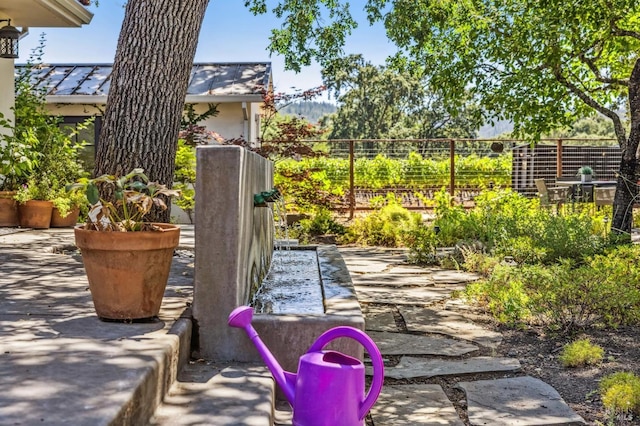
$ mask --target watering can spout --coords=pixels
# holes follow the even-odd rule
[[[241,306],[234,309],[230,314],[228,318],[228,322],[229,326],[244,329],[259,353],[289,402],[292,406],[294,404],[295,384],[297,376],[296,374],[288,372],[283,369],[264,343],[260,338],[257,332],[251,324],[253,313],[253,308],[248,306]]]

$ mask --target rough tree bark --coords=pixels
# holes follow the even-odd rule
[[[633,219],[633,205],[638,195],[638,178],[637,174],[638,158],[638,149],[640,145],[640,60],[637,60],[630,76],[628,88],[630,119],[630,130],[628,139],[624,140],[624,136],[619,140],[622,156],[617,183],[612,222],[612,231],[630,236]]]
[[[173,178],[176,148],[181,116],[202,22],[209,0],[128,0],[116,52],[108,97],[96,157],[95,175],[110,174],[122,175],[137,167],[143,168],[150,179],[170,186]],[[171,214],[167,211],[154,211],[149,219],[153,221],[168,222]]]

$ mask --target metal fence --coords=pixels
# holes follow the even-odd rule
[[[329,180],[345,189],[342,199],[337,208],[349,211],[352,218],[355,211],[371,209],[371,199],[393,192],[405,208],[424,209],[431,207],[424,200],[433,199],[434,193],[445,189],[459,204],[472,206],[474,197],[482,190],[488,188],[511,188],[524,194],[535,194],[534,179],[545,178],[551,185],[557,177],[575,176],[579,167],[587,164],[592,167],[599,178],[613,179],[620,160],[620,151],[614,139],[546,139],[534,144],[524,140],[508,139],[431,139],[427,140],[345,140],[311,141],[317,148],[320,143],[329,154],[321,164]],[[341,158],[340,162],[330,161]]]

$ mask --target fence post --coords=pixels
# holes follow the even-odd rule
[[[453,199],[455,192],[455,140],[451,139],[450,142],[450,182],[449,189],[450,195]]]
[[[563,142],[562,138],[557,140],[557,144],[556,151],[557,149],[556,158],[557,165],[556,170],[556,177],[561,177],[563,172],[563,152],[562,154],[563,146]]]
[[[354,187],[355,187],[354,180],[355,182],[354,175],[354,141],[350,139],[349,144],[349,219],[354,219],[355,203],[355,196]]]

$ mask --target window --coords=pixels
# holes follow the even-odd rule
[[[96,146],[98,142],[101,126],[101,121],[102,117],[96,115],[94,121],[87,126],[87,128],[80,130],[72,138],[78,143],[83,142],[86,143],[80,153],[80,158],[86,171],[92,174],[95,166],[95,160]],[[76,131],[79,124],[81,124],[93,117],[87,116],[63,116],[60,124],[60,128],[68,130],[69,134]]]

